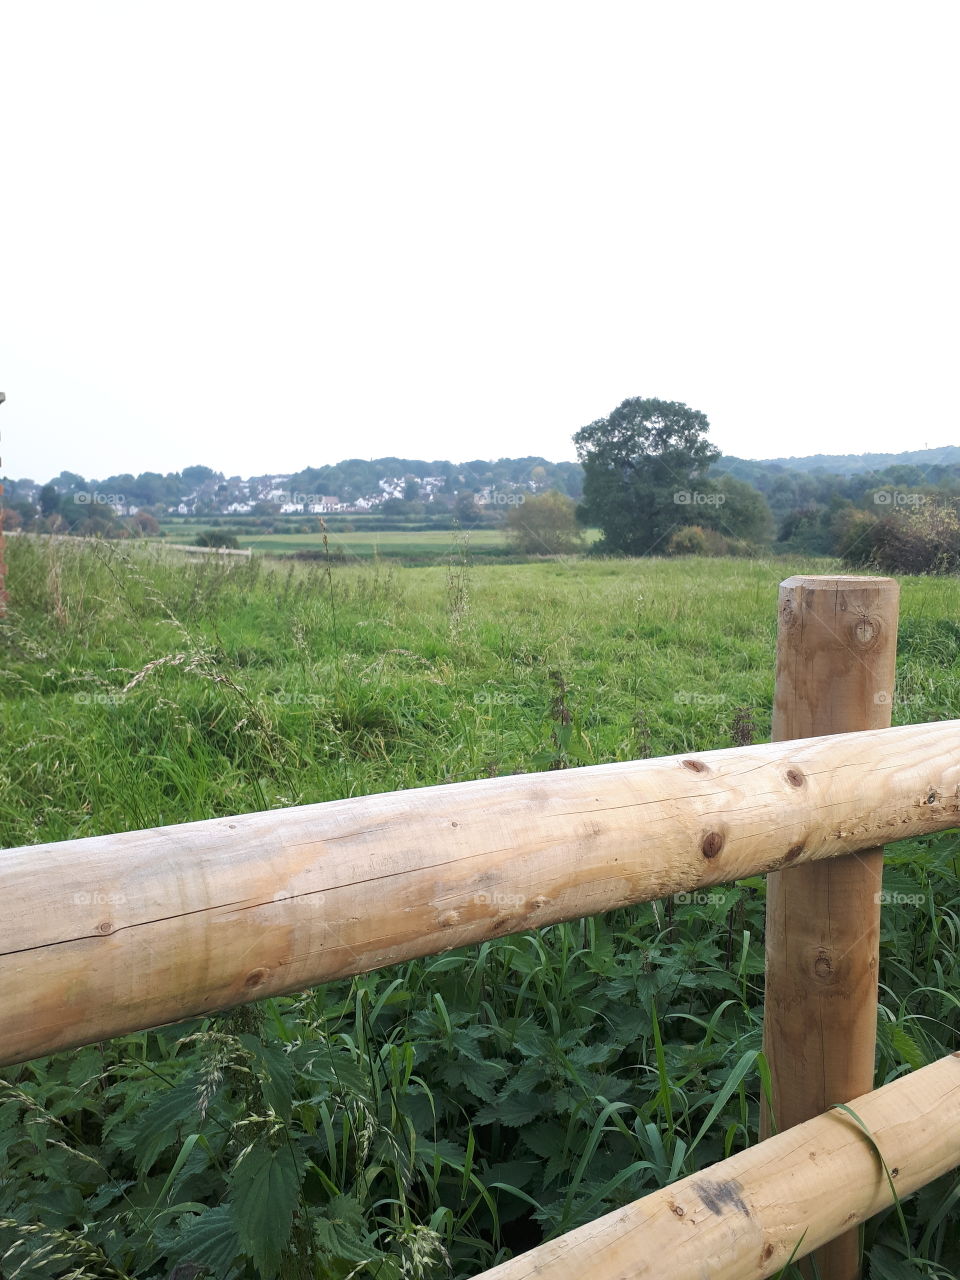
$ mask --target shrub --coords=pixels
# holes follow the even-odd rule
[[[195,545],[202,547],[238,549],[238,538],[232,533],[221,530],[207,530],[199,533],[195,541]]]
[[[156,518],[146,511],[138,510],[131,519],[130,524],[134,532],[140,536],[157,536],[160,532],[160,526]]]
[[[739,538],[726,536],[715,529],[705,528],[699,525],[685,525],[675,531],[667,543],[666,555],[679,555],[727,556],[749,555],[752,550],[751,545]]]
[[[541,495],[527,497],[509,510],[505,523],[510,542],[519,553],[536,555],[573,553],[582,549],[584,535],[576,520],[576,504],[567,496],[552,490]]]
[[[667,555],[709,555],[707,535],[705,530],[700,525],[685,525],[673,533],[667,545]]]
[[[838,541],[837,552],[852,566],[873,566],[885,572],[943,574],[960,572],[960,517],[953,502],[929,500],[907,511],[894,511],[878,520],[865,512],[855,512],[848,516]]]

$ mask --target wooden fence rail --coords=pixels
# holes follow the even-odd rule
[[[804,1257],[892,1204],[894,1191],[900,1200],[960,1164],[960,1053],[955,1053],[849,1103],[870,1136],[848,1112],[835,1108],[484,1273],[479,1280],[707,1280],[759,1280],[779,1274],[790,1260]]]
[[[0,1063],[10,1063],[516,932],[949,828],[960,823],[960,720],[411,790],[195,823],[7,850],[0,860]]]

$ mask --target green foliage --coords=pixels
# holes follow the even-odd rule
[[[726,536],[716,529],[699,525],[683,525],[672,534],[666,545],[665,551],[667,555],[731,556],[751,554],[754,550],[749,543],[734,537]]]
[[[872,566],[886,573],[912,573],[953,574],[960,570],[960,515],[955,501],[945,501],[916,494],[917,504],[904,510],[896,510],[878,519],[865,512],[856,512],[847,520],[838,538],[837,551],[852,566]]]
[[[694,523],[701,510],[695,499],[706,486],[706,469],[720,454],[705,438],[709,425],[705,415],[677,402],[635,398],[626,400],[606,418],[598,420],[576,432],[574,439],[584,470],[583,519],[600,527],[604,536],[600,550],[629,555],[646,555],[660,549],[675,528],[684,523]]]
[[[194,1280],[452,1280],[460,1280],[756,1141],[759,1106],[765,881],[756,880],[489,942],[237,1010],[8,1068],[0,1099],[0,1273],[22,1280],[166,1280],[177,1272]],[[6,749],[0,759],[0,843],[12,846],[449,781],[724,746],[769,732],[778,581],[792,573],[834,571],[832,562],[703,559],[550,561],[506,568],[473,565],[468,554],[426,569],[267,564],[239,559],[174,565],[143,544],[9,543],[11,611],[0,625],[0,715]],[[960,1027],[960,860],[955,833],[889,846],[886,862],[878,1037],[879,1082],[955,1050]],[[898,723],[953,716],[960,699],[960,582],[904,578],[895,718]],[[875,1276],[960,1274],[959,1181],[951,1174],[903,1205],[909,1241],[892,1210],[866,1224],[866,1245]]]
[[[576,506],[572,499],[554,490],[538,495],[527,496],[510,508],[505,521],[508,538],[520,553],[533,555],[573,553],[583,549],[584,536],[576,518]]]
[[[774,522],[766,500],[760,492],[748,483],[732,475],[722,475],[715,479],[708,477],[707,492],[716,492],[724,501],[714,506],[706,505],[707,520],[717,532],[725,535],[732,541],[738,539],[755,544],[769,542],[774,533]]]
[[[200,532],[195,539],[195,545],[200,547],[237,549],[239,544],[236,535],[224,530],[213,529]]]
[[[711,550],[706,531],[699,525],[686,525],[672,533],[666,547],[667,555],[708,555]],[[719,550],[716,554],[723,554]]]

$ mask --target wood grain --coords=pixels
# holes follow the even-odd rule
[[[764,1046],[771,1070],[775,1127],[782,1130],[869,1091],[874,1082],[883,850],[877,847],[826,862],[773,872],[768,879]],[[899,588],[893,579],[861,576],[798,576],[781,583],[772,736],[775,741],[889,726],[894,685]],[[821,1280],[857,1280],[861,1273],[859,1235],[854,1229],[815,1255]],[[772,1131],[768,1116],[762,1134]]]
[[[11,1063],[475,942],[768,871],[781,865],[829,857],[955,826],[960,822],[960,721],[441,786],[0,852],[0,1063]]]

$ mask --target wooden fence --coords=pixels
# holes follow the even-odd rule
[[[879,879],[882,844],[960,826],[960,721],[886,728],[892,691],[897,586],[887,579],[793,578],[782,584],[774,729],[793,738],[762,745],[426,788],[6,851],[0,858],[0,1063],[12,1063],[496,937],[769,872],[766,1047],[773,1078],[777,1136],[486,1273],[490,1280],[668,1277],[672,1280],[766,1277],[815,1249],[823,1280],[852,1280],[859,1272],[854,1228],[867,1217],[960,1163],[960,1053],[872,1091],[877,996]],[[845,1111],[825,1109],[850,1101],[871,1136]]]

